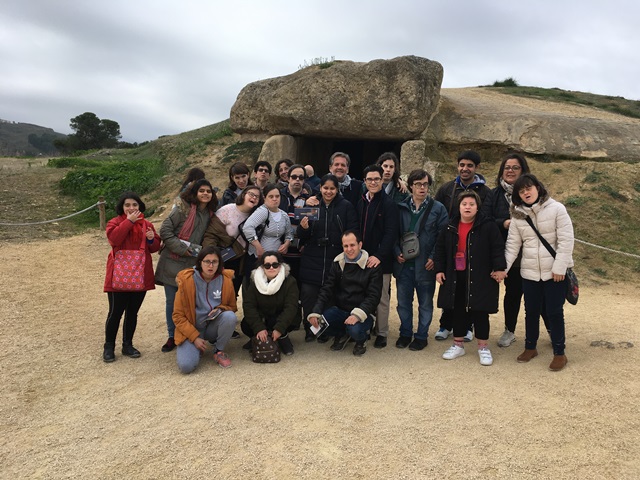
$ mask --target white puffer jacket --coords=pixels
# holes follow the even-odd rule
[[[530,207],[524,205],[511,207],[511,220],[505,250],[508,271],[516,259],[522,245],[521,274],[522,278],[533,281],[550,280],[553,274],[565,275],[567,268],[574,266],[572,256],[574,241],[573,226],[565,207],[560,203],[547,196],[541,198],[539,202]],[[527,214],[531,219],[539,232],[556,251],[555,260],[526,221]]]

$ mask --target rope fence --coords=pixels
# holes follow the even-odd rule
[[[27,226],[40,225],[52,223],[68,219],[86,212],[96,207],[100,208],[99,209],[100,217],[100,227],[103,231],[106,227],[105,216],[105,207],[104,207],[106,203],[101,196],[98,202],[80,211],[70,214],[66,216],[54,219],[35,222],[17,223],[12,223],[0,222],[0,226]]]
[[[100,227],[103,231],[106,227],[105,210],[105,205],[106,203],[101,196],[98,202],[82,210],[60,218],[36,222],[24,223],[10,223],[0,222],[0,226],[24,226],[39,225],[57,222],[86,212],[98,206],[100,214]],[[616,250],[589,242],[575,238],[574,241],[591,247],[600,249],[609,252],[623,255],[640,260],[640,255]]]

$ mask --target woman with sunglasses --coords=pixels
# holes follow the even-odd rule
[[[263,253],[260,257],[257,268],[251,272],[251,283],[243,295],[243,304],[244,318],[241,323],[241,328],[244,334],[251,338],[255,336],[262,342],[266,341],[268,335],[277,342],[282,352],[286,355],[292,355],[294,351],[291,341],[288,337],[288,333],[299,323],[298,299],[299,293],[296,280],[291,276],[289,266],[283,262],[283,258],[280,252],[271,250]],[[243,348],[251,349],[251,339]]]
[[[220,367],[227,368],[231,367],[231,361],[224,350],[233,333],[237,320],[235,313],[237,311],[235,295],[232,282],[233,271],[224,269],[224,264],[219,250],[215,247],[204,247],[197,257],[195,267],[180,271],[177,276],[178,291],[175,298],[173,317],[175,325],[175,340],[177,347],[176,355],[178,367],[183,374],[191,373],[199,364],[202,355],[207,349],[207,341],[213,344],[215,349],[213,357]]]

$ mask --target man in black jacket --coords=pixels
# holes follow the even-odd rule
[[[317,301],[308,319],[312,326],[318,328],[318,319],[323,315],[329,326],[325,332],[336,337],[330,349],[337,351],[343,350],[350,337],[356,342],[352,353],[357,356],[363,355],[366,351],[366,342],[373,324],[372,316],[379,302],[382,286],[382,278],[379,266],[373,268],[367,267],[368,253],[362,249],[362,241],[358,231],[346,230],[342,236],[343,253],[337,256],[331,267],[327,280],[319,292]]]
[[[382,291],[379,303],[376,310],[376,323],[375,327],[376,339],[374,343],[375,348],[386,348],[389,329],[390,284],[392,275],[394,255],[393,248],[398,239],[398,209],[395,203],[383,190],[382,178],[384,173],[382,167],[378,165],[369,165],[362,171],[367,192],[360,197],[357,209],[362,237],[363,247],[369,255],[367,266],[371,268],[380,266],[382,274]]]

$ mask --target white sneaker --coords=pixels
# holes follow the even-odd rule
[[[464,342],[471,342],[474,338],[473,330],[468,330],[466,335],[462,338],[464,338]]]
[[[452,345],[448,350],[443,353],[442,358],[447,360],[451,360],[461,356],[465,355],[466,352],[465,352],[464,348],[456,345]]]
[[[501,336],[498,341],[498,345],[501,347],[507,347],[511,345],[515,340],[515,334],[506,329],[505,330]]]
[[[452,331],[445,328],[440,328],[436,333],[434,337],[437,340],[446,340],[452,333]]]
[[[480,364],[484,366],[488,366],[492,365],[493,361],[492,355],[489,349],[485,347],[485,348],[478,349],[478,352],[480,360]]]

